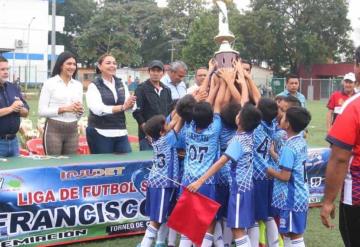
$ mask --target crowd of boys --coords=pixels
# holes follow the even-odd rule
[[[234,241],[236,246],[259,246],[258,221],[266,221],[269,246],[279,246],[279,234],[283,236],[285,247],[305,246],[302,236],[306,227],[308,204],[308,191],[304,169],[307,153],[307,146],[304,136],[304,131],[311,119],[309,112],[301,106],[301,102],[294,96],[279,96],[275,99],[255,97],[258,93],[251,84],[248,73],[242,67],[241,61],[236,61],[233,68],[218,69],[216,63],[210,62],[205,82],[199,89],[191,94],[179,99],[172,113],[166,118],[160,115],[152,117],[145,123],[144,130],[154,150],[153,166],[149,174],[146,211],[151,218],[140,247],[150,247],[154,243],[159,231],[166,223],[168,217],[183,189],[179,188],[178,184],[182,184],[190,191],[200,193],[220,203],[221,207],[208,229],[201,246],[230,246]],[[182,235],[179,246],[185,247],[194,245],[190,239]],[[159,241],[156,246],[165,246]],[[176,244],[169,241],[168,246]],[[279,220],[277,225],[275,219]]]

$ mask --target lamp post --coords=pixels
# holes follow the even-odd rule
[[[27,90],[28,81],[30,80],[30,64],[29,55],[30,39],[30,28],[32,23],[35,18],[36,17],[32,17],[29,22],[28,24],[27,37],[27,58],[26,56],[27,60],[27,69],[26,73],[27,75],[25,86],[25,90]]]

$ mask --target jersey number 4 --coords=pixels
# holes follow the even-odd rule
[[[260,144],[256,150],[257,152],[258,153],[262,155],[262,156],[264,160],[268,152],[268,147],[269,141],[266,137],[261,144]]]

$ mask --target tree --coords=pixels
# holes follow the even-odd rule
[[[179,57],[187,39],[193,22],[197,20],[201,14],[201,13],[205,11],[205,0],[168,0],[168,7],[164,9],[163,13],[164,23],[164,27],[166,34],[174,43],[175,53],[174,51],[175,57]]]
[[[217,46],[214,40],[214,38],[218,32],[218,23],[217,16],[214,12],[208,11],[202,14],[197,20],[195,20],[191,27],[186,44],[182,51],[182,56],[184,60],[191,68],[195,69],[201,66],[207,66],[209,60],[214,54],[216,50]]]
[[[89,22],[82,31],[79,37],[76,38],[76,44],[79,50],[79,54],[90,63],[94,63],[100,55],[107,53],[111,53],[117,60],[121,64],[129,66],[136,66],[142,63],[139,53],[140,43],[139,39],[135,38],[133,34],[129,32],[130,19],[121,3],[105,2],[91,18]]]
[[[239,32],[243,33],[245,37],[251,36],[253,41],[245,40],[244,45],[246,50],[251,50],[255,57],[266,60],[273,68],[275,73],[280,73],[282,68],[286,68],[292,72],[296,72],[300,64],[308,66],[315,63],[323,63],[330,59],[338,62],[342,56],[346,56],[352,52],[353,48],[349,38],[350,22],[347,18],[347,2],[344,0],[320,0],[316,1],[304,0],[251,0],[253,11],[246,14],[244,20],[251,28],[245,25],[239,25]]]
[[[152,60],[157,59],[161,60],[165,62],[169,62],[169,50],[168,52],[169,45],[168,41],[170,38],[166,33],[164,29],[164,18],[162,9],[158,8],[156,3],[151,0],[144,1],[136,0],[134,1],[126,1],[123,5],[130,19],[129,32],[133,34],[135,38],[139,39],[141,43],[140,51],[140,55],[144,64],[148,64]]]
[[[74,38],[79,35],[82,30],[87,24],[90,20],[91,16],[93,16],[96,10],[97,6],[96,2],[92,0],[84,0],[80,1],[74,0],[67,0],[62,3],[57,4],[57,15],[64,16],[65,20],[64,31],[63,33],[57,33],[57,43],[65,46],[65,50],[72,52],[73,54],[77,56],[79,61],[84,62],[79,56],[77,47],[75,45]],[[50,13],[51,11],[51,3],[50,5]]]

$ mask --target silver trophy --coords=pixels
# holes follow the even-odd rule
[[[215,54],[215,58],[218,64],[218,68],[227,67],[232,67],[232,61],[239,57],[239,52],[232,49],[231,44],[235,39],[234,35],[229,29],[229,25],[228,18],[227,9],[225,1],[218,1],[214,0],[213,2],[216,4],[219,10],[219,31],[218,35],[214,39],[220,46],[219,50]]]

